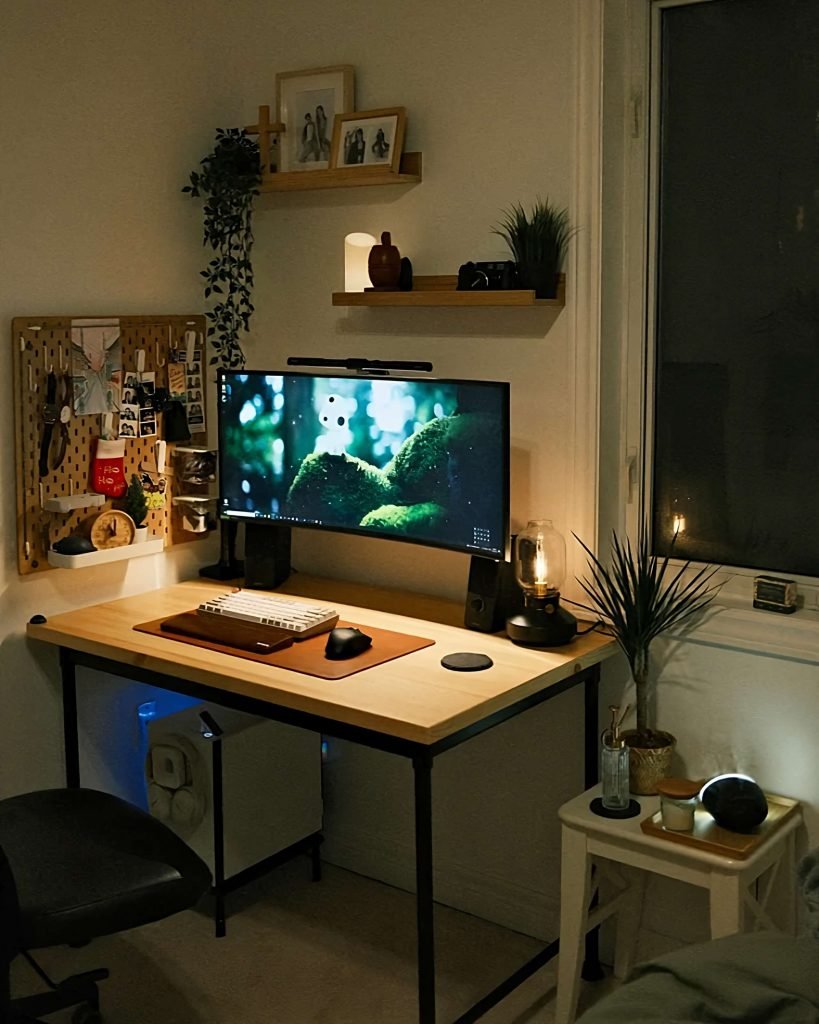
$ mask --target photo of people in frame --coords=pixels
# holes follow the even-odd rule
[[[277,120],[286,125],[286,131],[279,138],[278,170],[283,172],[319,170],[330,167],[334,124],[336,115],[354,109],[354,69],[347,64],[332,67],[280,73],[276,76],[277,98]]]
[[[337,118],[332,163],[333,167],[383,166],[398,171],[404,134],[405,116],[403,107],[389,110],[350,113]]]

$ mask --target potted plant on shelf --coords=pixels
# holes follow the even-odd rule
[[[124,499],[125,510],[134,522],[135,530],[133,544],[147,540],[148,530],[145,520],[148,512],[148,501],[142,484],[137,474],[132,474]]]
[[[538,198],[529,216],[521,204],[514,204],[504,215],[504,220],[492,231],[505,240],[517,265],[518,281],[521,287],[534,290],[537,298],[555,298],[558,280],[570,239],[576,234],[577,229],[571,226],[567,210],[554,207],[548,199],[543,201]]]
[[[253,271],[250,256],[253,242],[252,223],[252,207],[261,179],[258,143],[240,129],[217,129],[214,150],[201,161],[202,170],[191,172],[189,185],[182,189],[193,197],[204,197],[204,244],[209,245],[215,254],[201,274],[205,281],[204,298],[218,297],[206,316],[210,322],[206,332],[217,354],[209,361],[230,369],[241,369],[246,361],[238,339],[241,331],[247,331],[254,307],[251,302]]]
[[[657,782],[668,775],[675,738],[650,724],[649,705],[650,680],[649,653],[652,641],[666,630],[678,625],[707,606],[720,587],[710,583],[719,567],[706,567],[690,573],[690,561],[669,574],[669,558],[651,554],[647,527],[643,526],[634,549],[629,539],[624,542],[613,533],[610,567],[606,567],[580,538],[576,538],[587,554],[590,577],[578,581],[594,605],[585,609],[604,617],[612,634],[627,658],[635,686],[636,728],[623,732],[622,736],[629,748],[630,789],[637,794],[657,793]]]

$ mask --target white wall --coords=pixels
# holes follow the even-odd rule
[[[501,256],[503,248],[489,230],[505,206],[541,195],[571,206],[578,171],[576,131],[596,133],[596,124],[576,129],[574,0],[521,0],[510,6],[430,0],[379,7],[357,0],[336,7],[310,0],[295,4],[89,0],[9,0],[3,5],[0,176],[0,314],[5,324],[19,314],[192,312],[202,308],[198,273],[203,261],[200,206],[178,192],[221,126],[251,123],[259,103],[273,103],[275,71],[349,62],[357,68],[357,108],[404,104],[409,116],[407,148],[424,150],[425,181],[414,189],[381,189],[260,197],[255,218],[256,316],[247,350],[251,367],[280,367],[289,353],[430,359],[437,374],[507,379],[512,383],[513,525],[533,516],[551,516],[566,534],[578,523],[567,511],[594,499],[594,480],[575,485],[572,409],[576,352],[594,339],[573,336],[576,310],[571,268],[566,311],[340,310],[330,306],[330,292],[343,288],[343,237],[349,230],[388,231],[419,273],[453,273],[464,259]],[[557,844],[554,811],[580,784],[580,694],[569,694],[441,759],[435,769],[440,891],[463,905],[531,931],[555,932]],[[0,795],[61,782],[59,683],[53,654],[25,643],[26,619],[160,585],[208,558],[196,544],[135,564],[18,579],[15,564],[12,413],[9,390],[1,408],[0,606],[2,613]],[[796,759],[790,738],[817,714],[813,667],[704,648],[681,653],[664,671],[662,716],[679,736],[689,771],[705,771],[720,740],[715,723],[725,721],[730,750],[752,750],[769,785],[817,804],[818,755],[804,742]],[[328,771],[328,855],[403,884],[411,864],[410,771],[386,757],[335,743]],[[301,569],[462,597],[468,568],[466,557],[385,543],[306,533],[295,537],[294,562]],[[605,436],[619,430],[617,397],[607,393]],[[620,478],[620,453],[608,446],[603,481]],[[608,696],[621,690],[622,668],[609,670]],[[0,362],[10,389],[10,348]],[[759,724],[776,715],[775,730]]]
[[[571,311],[338,310],[329,295],[343,287],[343,237],[349,230],[388,231],[419,273],[454,273],[464,260],[504,256],[503,243],[489,230],[510,203],[544,197],[569,206],[574,185],[574,5],[568,0],[522,0],[509,8],[435,0],[381,6],[375,18],[371,4],[358,0],[336,7],[312,0],[294,4],[104,0],[12,0],[5,4],[0,56],[7,86],[0,92],[0,212],[3,279],[0,312],[5,323],[19,314],[192,312],[200,309],[201,207],[178,191],[211,145],[215,127],[252,123],[258,103],[273,103],[275,72],[343,63],[356,66],[357,109],[403,104],[408,110],[407,148],[423,150],[425,181],[415,189],[370,189],[259,198],[255,219],[256,318],[246,348],[251,367],[278,367],[290,353],[430,359],[439,375],[510,380],[512,385],[513,511],[515,525],[532,516],[550,516],[567,531],[571,381]],[[579,695],[571,694],[445,758],[435,767],[440,866],[467,904],[537,929],[539,909],[548,910],[554,927],[556,855],[552,812],[581,783],[579,746],[563,737],[579,734]],[[80,572],[53,571],[29,580],[15,574],[12,403],[2,403],[1,498],[3,636],[0,794],[61,782],[60,706],[55,658],[24,640],[26,619],[160,585],[208,557],[192,544],[162,558]],[[406,878],[412,845],[403,809],[411,806],[407,766],[338,744],[330,768],[327,853],[355,866],[370,858],[372,872]],[[300,568],[463,598],[469,559],[395,544],[306,533],[295,537],[294,563]],[[529,895],[545,858],[551,867],[550,891]],[[488,786],[499,794],[494,824],[486,812]],[[519,768],[506,765],[512,750],[529,752]],[[10,349],[1,363],[10,382]]]

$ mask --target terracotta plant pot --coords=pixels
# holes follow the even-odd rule
[[[381,236],[381,244],[376,244],[371,248],[368,259],[368,273],[373,286],[377,290],[394,290],[398,289],[401,273],[401,258],[398,248],[391,244],[391,236],[389,232],[383,232]]]
[[[647,747],[635,745],[639,738],[635,730],[627,730],[621,734],[629,750],[629,788],[632,793],[640,795],[653,795],[658,792],[657,786],[660,781],[670,776],[672,755],[676,740],[670,733],[658,731],[654,733],[658,745]]]

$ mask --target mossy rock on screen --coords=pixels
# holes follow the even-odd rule
[[[331,518],[338,525],[356,526],[370,510],[387,503],[393,498],[392,487],[381,470],[358,458],[346,454],[310,453],[304,459],[288,491],[287,510],[289,514],[324,520]]]
[[[446,522],[446,510],[435,502],[424,502],[407,506],[392,504],[383,505],[366,514],[360,523],[362,527],[399,534],[410,534],[414,536],[435,535]]]
[[[481,452],[487,449],[483,439],[490,433],[501,429],[496,417],[480,413],[464,413],[433,419],[406,440],[384,471],[387,478],[394,486],[403,503],[415,503],[438,499],[455,503],[480,494],[485,480],[484,469],[481,460]]]

